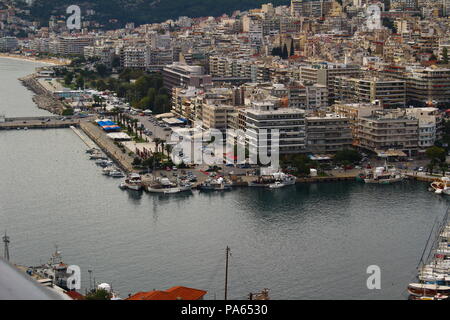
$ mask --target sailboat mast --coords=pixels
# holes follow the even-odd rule
[[[226,250],[226,261],[225,278],[225,287],[224,300],[227,300],[228,292],[228,276],[229,258],[230,249],[227,245]]]

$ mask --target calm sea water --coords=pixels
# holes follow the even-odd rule
[[[225,247],[231,246],[229,297],[243,300],[248,293],[270,287],[272,299],[405,299],[405,286],[414,278],[416,267],[435,217],[444,214],[448,200],[428,192],[426,184],[409,182],[388,186],[365,185],[354,182],[300,185],[278,190],[240,189],[220,194],[208,194],[195,192],[191,195],[156,196],[122,191],[118,188],[119,181],[105,177],[94,163],[88,160],[83,143],[70,129],[52,130],[2,131],[0,137],[0,231],[7,229],[11,239],[11,257],[14,263],[33,265],[46,261],[57,243],[66,262],[81,266],[84,288],[89,286],[88,270],[93,270],[96,282],[109,282],[123,296],[136,291],[168,288],[175,285],[183,285],[208,290],[208,299],[223,298]],[[33,67],[0,59],[0,106],[5,114],[33,115],[36,111],[27,92],[13,79],[30,71]],[[378,265],[382,272],[382,289],[370,291],[366,286],[368,265]],[[23,103],[4,103],[14,101],[14,97],[20,97]]]

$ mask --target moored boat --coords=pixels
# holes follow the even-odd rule
[[[179,181],[175,183],[171,181],[167,178],[158,178],[155,182],[148,186],[147,187],[147,191],[151,193],[170,194],[172,194],[184,192],[191,191],[193,186],[191,182],[185,181]]]
[[[366,175],[362,178],[365,183],[372,184],[389,184],[402,181],[404,178],[402,174],[398,170],[393,167],[389,167],[386,163],[384,167],[378,167],[371,171],[366,172]]]
[[[204,191],[220,191],[231,190],[231,184],[227,183],[224,178],[220,177],[216,179],[210,179],[204,182],[198,186],[198,189]]]
[[[439,294],[444,295],[450,295],[450,286],[445,286],[432,284],[412,283],[408,285],[408,291],[411,295],[418,296],[426,296],[431,297],[435,296]]]
[[[432,182],[430,186],[431,187],[431,191],[435,192],[437,194],[443,194],[450,195],[450,178],[446,177],[443,177],[438,180]]]
[[[133,173],[129,175],[119,186],[122,189],[128,189],[136,191],[140,191],[142,188],[142,180],[140,175],[135,173]]]

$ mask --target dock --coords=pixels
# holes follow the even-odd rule
[[[101,128],[94,124],[90,122],[81,122],[79,125],[81,130],[112,160],[127,174],[129,174],[135,171],[132,164],[135,159],[127,153],[123,153],[121,149],[103,132]]]
[[[89,149],[93,149],[97,147],[97,145],[90,139],[78,129],[76,127],[72,126],[71,126],[70,127],[74,132],[86,145]]]
[[[60,120],[63,118],[61,116],[57,117],[51,116],[46,116],[42,117],[34,117],[12,118],[4,118],[0,124],[0,130],[35,129],[46,129],[63,128],[78,127],[80,123],[80,119],[70,119]]]

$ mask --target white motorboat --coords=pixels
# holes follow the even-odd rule
[[[436,193],[437,194],[441,194],[450,195],[450,178],[446,177],[443,177],[438,180],[432,182],[430,186],[432,191]]]
[[[125,176],[120,170],[114,169],[109,172],[109,176],[115,178],[121,178]]]

